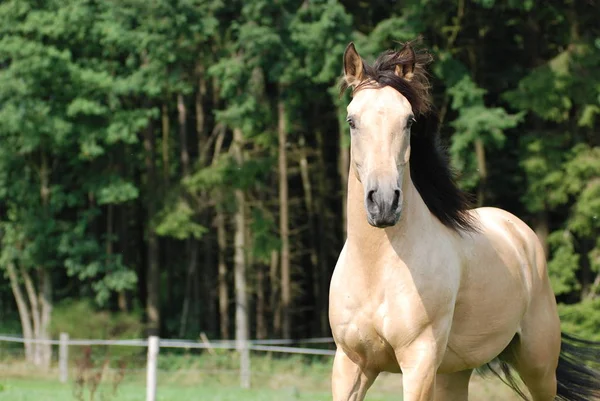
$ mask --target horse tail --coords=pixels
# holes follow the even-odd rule
[[[563,332],[561,336],[561,349],[556,373],[557,385],[557,393],[555,401],[583,401],[600,400],[600,371],[593,369],[600,367],[600,342],[585,340]],[[525,401],[530,400],[521,387],[522,383],[519,379],[516,371],[505,361],[497,358],[476,370],[480,375],[486,376],[490,373],[500,379]]]
[[[593,366],[600,367],[600,342],[594,342],[575,337],[566,333],[562,333],[561,350],[558,365],[556,372],[557,384],[557,401],[589,401],[595,399],[600,399],[600,372],[594,369]]]

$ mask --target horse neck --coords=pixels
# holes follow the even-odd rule
[[[406,167],[402,188],[404,198],[401,217],[396,225],[383,229],[371,226],[367,221],[364,200],[364,190],[354,171],[350,170],[348,178],[347,213],[347,232],[348,244],[363,253],[367,253],[381,250],[382,246],[393,245],[396,250],[411,249],[418,238],[422,238],[423,234],[433,223],[432,216],[412,181],[409,166]]]

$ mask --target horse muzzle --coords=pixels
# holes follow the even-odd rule
[[[372,187],[367,189],[365,197],[365,203],[367,214],[367,219],[370,225],[379,228],[389,227],[395,225],[399,220],[401,214],[402,196],[402,192],[400,188],[395,186],[383,187]]]

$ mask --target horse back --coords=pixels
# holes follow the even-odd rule
[[[489,242],[497,251],[505,254],[504,260],[516,262],[522,273],[523,278],[527,283],[531,290],[548,282],[547,266],[543,247],[536,233],[521,219],[509,212],[502,209],[491,207],[481,207],[472,211],[481,229],[481,233],[485,238],[483,242]]]

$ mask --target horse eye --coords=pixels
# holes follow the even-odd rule
[[[412,127],[413,123],[417,122],[416,121],[414,118],[410,118],[407,122],[407,129],[410,129]]]
[[[349,116],[346,120],[348,123],[351,129],[355,129],[356,128],[354,120],[350,117]]]

